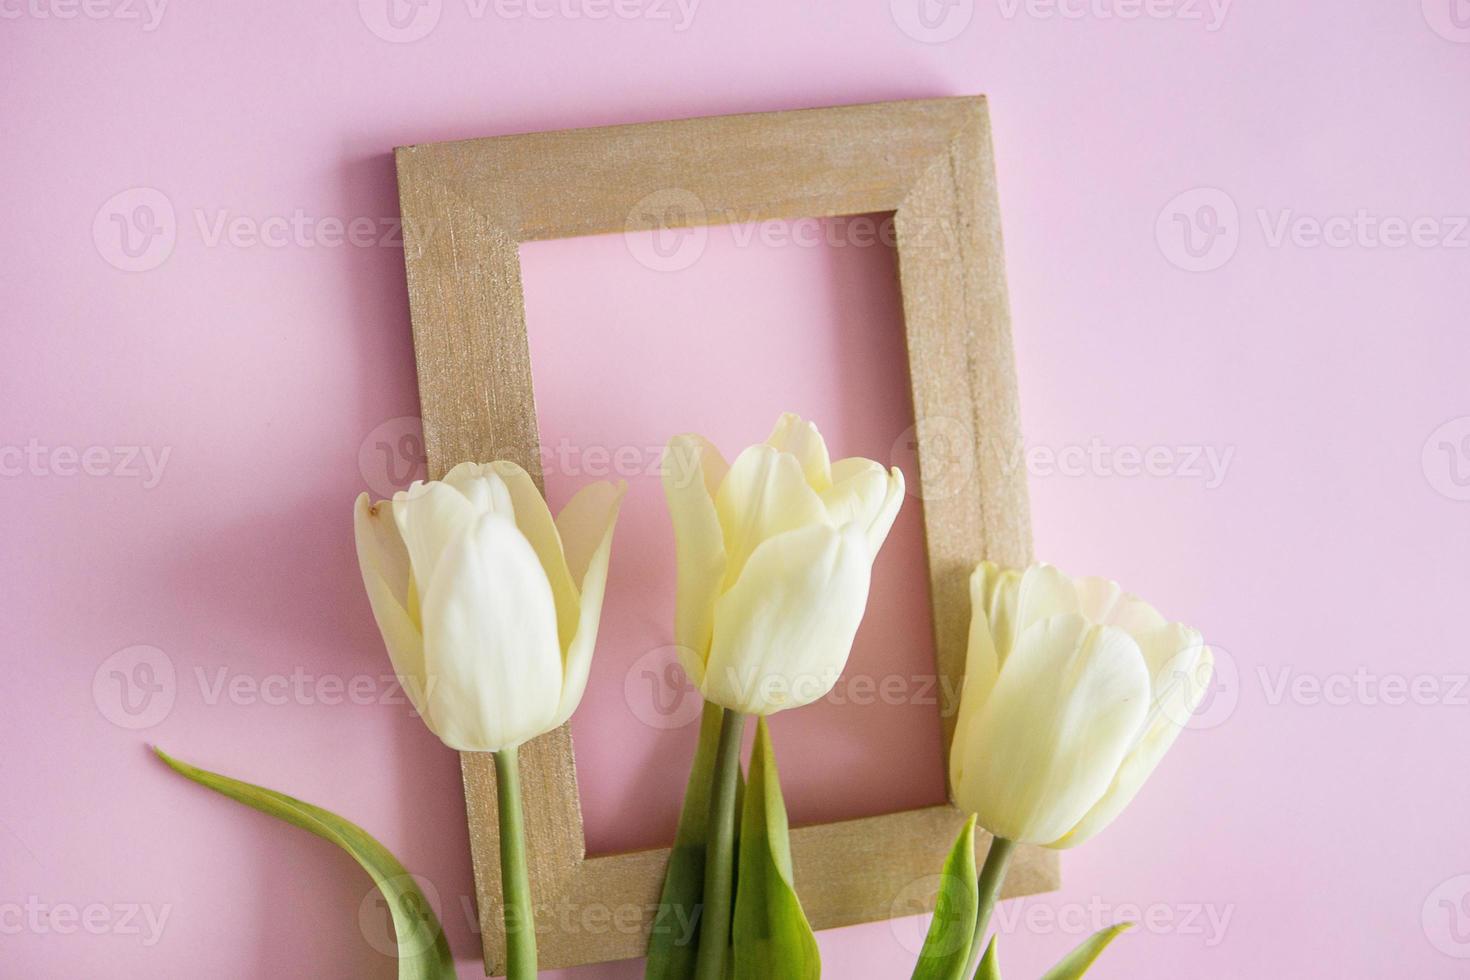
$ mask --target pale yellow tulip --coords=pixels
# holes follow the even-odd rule
[[[764,715],[816,701],[831,689],[845,664],[866,605],[872,564],[895,519],[905,491],[902,473],[861,457],[830,461],[825,443],[815,425],[786,413],[765,442],[746,449],[729,466],[716,448],[700,435],[677,435],[666,450],[663,479],[675,533],[678,568],[676,636],[685,670],[707,700],[739,712]]]
[[[585,687],[599,623],[614,525],[625,487],[603,482],[580,489],[555,520],[528,473],[512,462],[461,463],[439,481],[419,482],[389,500],[370,504],[367,493],[356,499],[355,527],[358,556],[367,594],[395,671],[423,721],[447,744],[457,750],[499,752],[564,724],[577,706]]]
[[[971,578],[972,618],[965,680],[951,753],[951,784],[957,804],[997,837],[1060,848],[1077,845],[1109,824],[1134,797],[1204,696],[1214,657],[1196,630],[1168,621],[1146,603],[1103,578],[1071,579],[1049,565],[1035,564],[1022,573],[983,562]]]

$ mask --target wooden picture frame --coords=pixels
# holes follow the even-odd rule
[[[517,250],[520,242],[657,228],[888,212],[894,215],[919,464],[940,689],[953,692],[962,678],[969,610],[967,576],[981,557],[1020,567],[1032,557],[1024,469],[1004,465],[1020,439],[1000,227],[988,116],[984,97],[956,97],[517,135],[399,148],[396,153],[410,303],[429,471],[437,479],[458,461],[512,458],[540,480],[539,441]],[[521,748],[529,855],[541,966],[551,968],[640,956],[658,903],[668,848],[587,857],[570,732],[565,726]],[[919,912],[963,819],[956,807],[938,806],[794,829],[791,834],[796,884],[813,928],[822,929]],[[463,754],[462,766],[487,975],[504,969],[493,759],[489,755]],[[1023,847],[1006,881],[1006,895],[1034,894],[1060,884],[1055,852]],[[952,487],[956,429],[969,477],[958,493]],[[697,207],[647,207],[647,202],[669,193]],[[946,745],[953,730],[953,704],[941,710]]]

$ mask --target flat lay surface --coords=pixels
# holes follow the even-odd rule
[[[319,803],[363,825],[396,852],[438,904],[462,977],[482,975],[458,759],[416,720],[392,676],[358,579],[349,508],[358,491],[384,496],[413,478],[422,458],[392,152],[396,145],[528,131],[956,94],[990,98],[1025,440],[1007,462],[1028,471],[1036,556],[1075,574],[1106,574],[1202,632],[1216,650],[1217,684],[1160,769],[1117,823],[1064,859],[1061,891],[1002,905],[996,915],[1006,976],[1037,975],[1087,934],[1119,918],[1140,921],[1096,966],[1095,977],[1459,976],[1470,953],[1470,781],[1463,749],[1470,692],[1457,616],[1470,581],[1470,427],[1466,167],[1470,138],[1456,95],[1470,79],[1470,36],[1450,1],[1340,7],[1036,2],[831,4],[378,2],[245,6],[34,0],[0,8],[3,324],[0,334],[0,485],[8,679],[0,698],[8,791],[0,802],[0,951],[16,975],[393,977],[392,930],[366,875],[329,845],[172,777],[146,746]],[[693,748],[698,698],[669,681],[675,557],[656,461],[675,431],[701,431],[729,453],[765,437],[779,409],[816,420],[835,456],[865,456],[915,473],[899,299],[883,216],[713,227],[670,268],[670,241],[642,232],[523,246],[528,329],[552,508],[592,479],[627,479],[597,657],[573,728],[589,849],[596,854],[669,842]],[[810,710],[774,715],[770,727],[794,824],[920,807],[943,799],[920,500],[910,496],[874,569],[871,601],[843,682]],[[926,922],[912,917],[818,933],[831,977],[907,976]],[[642,976],[631,960],[549,974],[571,978]]]

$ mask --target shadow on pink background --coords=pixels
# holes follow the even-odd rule
[[[385,920],[363,873],[325,843],[182,782],[150,758],[146,745],[330,806],[380,835],[437,897],[463,977],[480,975],[458,764],[397,697],[357,579],[348,512],[353,495],[408,471],[391,453],[417,409],[390,147],[445,138],[982,91],[991,96],[1037,554],[1072,571],[1114,576],[1216,642],[1223,669],[1207,708],[1118,824],[1064,860],[1064,889],[1001,909],[1006,975],[1034,977],[1091,929],[1121,917],[1143,920],[1096,968],[1097,977],[1460,976],[1470,953],[1466,660],[1460,618],[1469,581],[1470,415],[1464,92],[1470,51],[1448,0],[1353,6],[1163,4],[1130,18],[1127,5],[955,4],[804,4],[643,5],[631,20],[432,0],[390,21],[384,3],[67,5],[41,0],[4,8],[0,380],[6,682],[0,689],[0,951],[7,976],[392,977]],[[733,455],[789,407],[818,419],[836,452],[907,463],[905,373],[889,250],[742,241],[732,228],[712,230],[699,261],[675,275],[645,268],[621,235],[526,247],[523,259],[543,437],[578,449],[581,469],[548,480],[554,503],[586,479],[587,448],[634,446],[641,462],[675,430],[705,431]],[[615,551],[606,630],[575,734],[591,849],[649,846],[669,837],[694,733],[645,701],[671,621],[671,542],[657,481],[636,475]],[[776,718],[777,745],[793,816],[817,821],[922,804],[943,794],[930,709],[849,699]],[[901,676],[922,670],[929,653],[918,501],[910,501],[880,562],[852,673]],[[922,919],[821,933],[828,977],[907,976]],[[564,977],[640,977],[637,961],[559,972]]]

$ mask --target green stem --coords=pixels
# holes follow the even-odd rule
[[[994,906],[1000,895],[1002,885],[1015,845],[1013,841],[995,836],[992,841],[978,880],[978,905],[976,923],[968,964],[963,976],[973,977],[985,947],[985,937]]]
[[[517,748],[511,747],[494,753],[500,830],[499,837],[508,980],[534,980],[537,973],[534,914],[530,892],[526,855]]]
[[[695,980],[722,980],[728,950],[734,880],[734,849],[736,829],[736,798],[743,730],[745,715],[727,708],[722,721],[713,777],[713,789],[710,805],[700,936]]]

